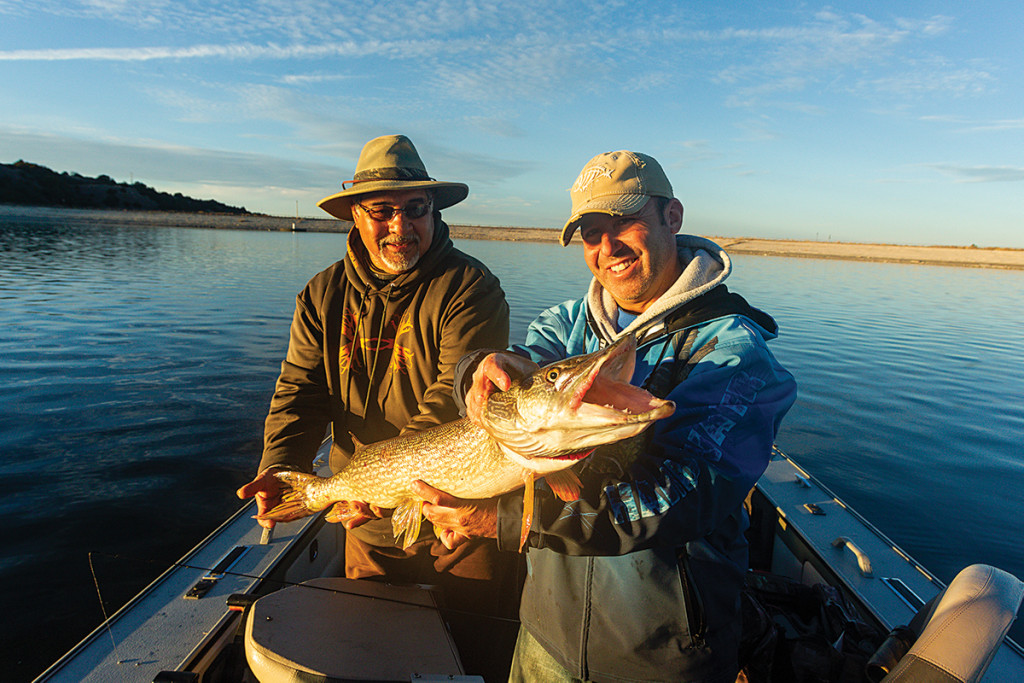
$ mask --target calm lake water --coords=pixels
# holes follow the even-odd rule
[[[29,680],[103,619],[89,564],[89,552],[107,609],[113,611],[240,506],[232,491],[251,477],[261,452],[263,419],[286,345],[295,295],[313,274],[344,255],[345,235],[76,225],[71,219],[20,221],[0,221],[0,470],[5,489],[0,505],[5,530],[0,559],[0,654],[6,680]],[[1024,577],[1024,514],[1024,335],[1021,324],[1024,272],[739,256],[729,285],[778,319],[783,332],[772,348],[799,381],[800,398],[783,425],[778,445],[945,582],[970,562],[987,562]],[[527,324],[544,307],[582,294],[590,278],[577,249],[547,244],[459,241],[457,246],[485,261],[500,278],[510,301],[514,341],[521,341]],[[1012,634],[1022,641],[1021,623]]]

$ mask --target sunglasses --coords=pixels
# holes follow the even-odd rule
[[[418,219],[428,214],[431,210],[431,202],[418,202],[409,204],[404,207],[395,207],[388,205],[369,207],[356,203],[371,219],[381,222],[390,222],[397,213],[401,213],[407,218],[411,220]]]

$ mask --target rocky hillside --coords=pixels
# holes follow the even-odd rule
[[[0,203],[23,205],[91,209],[131,209],[135,210],[249,214],[244,208],[229,206],[213,200],[202,200],[190,198],[179,193],[171,194],[160,192],[141,183],[120,183],[105,175],[91,178],[68,172],[58,173],[46,167],[20,160],[13,164],[0,164]]]

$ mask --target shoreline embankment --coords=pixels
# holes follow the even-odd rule
[[[865,261],[910,264],[1024,270],[1024,249],[977,247],[900,245],[767,239],[702,235],[718,243],[731,254]],[[0,220],[24,220],[35,221],[64,219],[108,224],[160,227],[210,228],[248,230],[343,233],[349,231],[350,223],[334,219],[277,217],[252,214],[241,215],[142,211],[70,209],[0,205]],[[557,243],[559,230],[546,228],[475,226],[452,224],[451,237],[458,239],[549,242]]]

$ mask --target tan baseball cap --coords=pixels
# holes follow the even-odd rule
[[[597,155],[586,164],[570,190],[572,202],[572,214],[562,230],[560,240],[561,246],[567,246],[577,228],[581,217],[589,213],[603,213],[615,216],[629,215],[640,211],[652,196],[673,198],[673,189],[661,166],[654,158],[644,154],[621,150]]]
[[[389,135],[376,138],[366,143],[361,152],[353,179],[342,183],[343,190],[318,202],[318,206],[331,215],[344,220],[353,221],[351,207],[355,197],[374,192],[428,189],[434,192],[434,210],[440,210],[458,203],[468,196],[468,186],[462,183],[438,181],[430,177],[413,143],[405,135]]]

